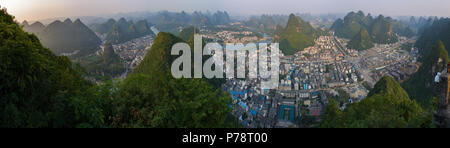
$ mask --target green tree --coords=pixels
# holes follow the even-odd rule
[[[169,67],[175,57],[170,55],[171,46],[183,40],[171,34],[161,32],[155,39],[154,44],[149,52],[146,56],[129,77],[125,80],[121,90],[121,94],[123,98],[136,98],[127,101],[143,102],[144,106],[128,105],[124,107],[126,111],[122,111],[122,117],[132,117],[133,120],[126,119],[121,121],[137,121],[130,124],[126,124],[126,126],[161,127],[221,127],[225,125],[225,120],[230,113],[228,106],[230,100],[227,94],[220,90],[216,90],[208,83],[202,79],[176,79],[171,76]],[[130,109],[135,109],[138,115],[129,115]],[[126,105],[127,103],[121,103]]]
[[[8,14],[5,9],[1,9],[0,12],[0,112],[0,127],[75,127],[87,123],[91,126],[101,127],[103,122],[103,117],[95,105],[95,101],[89,100],[82,96],[88,96],[89,91],[84,91],[92,86],[89,82],[83,79],[81,75],[82,71],[80,67],[73,65],[67,57],[54,55],[49,49],[43,47],[36,36],[24,32],[20,26],[14,22],[14,17]]]
[[[321,117],[322,119],[320,126],[320,127],[325,128],[336,127],[340,127],[343,125],[340,125],[342,115],[342,111],[339,108],[338,104],[334,101],[330,101],[330,102],[326,108],[323,116]]]
[[[374,87],[369,94],[368,97],[361,101],[347,106],[341,113],[337,108],[336,103],[332,102],[328,105],[322,120],[321,125],[323,127],[341,127],[372,128],[395,128],[418,127],[430,127],[431,123],[430,112],[424,111],[417,102],[410,100],[408,95],[394,79],[390,77],[383,77]]]
[[[433,97],[437,97],[436,86],[434,83],[434,78],[438,72],[442,72],[446,65],[449,61],[448,53],[442,41],[438,41],[436,45],[432,47],[431,51],[424,53],[423,62],[421,66],[415,74],[411,76],[411,78],[404,82],[402,85],[411,97],[412,99],[416,100],[420,103],[426,108],[430,108],[434,107],[430,104]],[[439,64],[438,62],[440,58],[442,60]]]
[[[190,39],[194,34],[195,33],[199,33],[199,30],[196,28],[192,26],[184,28],[183,28],[181,32],[179,33],[179,37],[185,41],[189,41]]]

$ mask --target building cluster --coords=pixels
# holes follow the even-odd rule
[[[143,37],[134,39],[130,41],[126,42],[122,44],[113,45],[113,46],[115,53],[119,55],[121,59],[125,64],[127,69],[134,69],[144,58],[146,54],[150,49],[153,43],[154,37],[151,35]]]
[[[411,42],[411,40],[404,37],[400,37],[398,42],[393,44],[380,45],[376,45],[372,49],[361,52],[362,57],[360,61],[362,67],[371,71],[371,76],[374,80],[378,80],[384,76],[388,76],[392,77],[398,81],[403,81],[407,79],[418,70],[419,66],[416,61],[417,61],[417,53],[416,55],[417,49],[412,47],[411,51],[402,50],[401,47],[403,45]]]
[[[397,43],[384,45],[377,45],[373,48],[363,51],[358,51],[346,48],[347,40],[338,38],[334,36],[321,36],[315,40],[315,45],[307,48],[291,56],[284,56],[281,52],[278,85],[276,89],[268,89],[261,86],[262,82],[267,80],[259,77],[250,79],[248,75],[255,75],[253,70],[248,70],[249,67],[255,67],[246,62],[242,65],[238,63],[236,67],[224,67],[224,72],[233,70],[235,72],[239,69],[247,69],[245,78],[227,78],[221,89],[228,92],[232,101],[229,105],[233,116],[237,117],[240,123],[245,127],[255,128],[260,127],[307,127],[319,122],[321,116],[330,100],[339,99],[341,110],[349,104],[360,101],[366,97],[368,93],[367,87],[363,86],[364,82],[372,79],[377,80],[383,76],[390,76],[400,81],[404,80],[417,71],[418,67],[416,63],[417,55],[417,49],[413,49],[409,52],[400,49],[403,44],[414,42],[409,39],[401,37]],[[153,40],[153,36],[147,36],[117,45],[113,45],[115,51],[126,64],[128,69],[132,69],[139,64],[151,47]],[[269,36],[258,38],[252,31],[228,31],[224,26],[220,32],[200,28],[203,36],[217,42],[224,43],[272,42]],[[257,54],[252,55],[248,54],[247,61],[251,58],[257,58]]]
[[[242,43],[257,42],[261,40],[254,32],[248,31],[233,31],[225,30],[218,32],[207,30],[203,30],[203,32],[202,33],[204,37],[211,39],[216,42],[231,43]]]
[[[260,77],[255,79],[247,79],[243,80],[235,79],[228,79],[224,86],[226,90],[232,98],[232,103],[229,107],[232,109],[232,113],[243,125],[245,127],[255,128],[260,127],[266,128],[277,127],[297,127],[296,123],[298,118],[301,116],[310,116],[318,120],[324,109],[326,103],[323,101],[326,97],[323,91],[293,90],[289,91],[277,89],[268,90],[260,87],[261,81]]]
[[[275,95],[268,89],[264,89],[260,87],[261,81],[260,77],[253,79],[248,79],[244,80],[234,79],[228,79],[224,86],[226,90],[231,96],[232,100],[232,104],[229,106],[232,110],[232,114],[239,119],[240,122],[246,127],[256,128],[257,127],[272,127],[276,123],[277,109],[277,100]]]
[[[304,126],[303,120],[310,119],[317,123],[330,99],[335,99],[339,94],[335,89],[341,89],[350,95],[344,103],[351,103],[359,101],[367,96],[367,89],[361,85],[364,78],[358,69],[359,67],[355,62],[344,59],[350,55],[348,49],[341,49],[340,44],[335,37],[329,36],[324,36],[316,39],[316,44],[293,56],[286,56],[282,55],[280,58],[280,75],[279,84],[277,89],[267,90],[259,88],[260,83],[259,79],[251,80],[247,79],[243,80],[229,80],[225,87],[230,94],[233,100],[233,115],[239,118],[245,127],[293,127]],[[346,104],[341,104],[345,107]]]
[[[386,67],[383,67],[379,69],[374,71],[373,76],[376,80],[381,79],[381,77],[385,76],[389,76],[395,79],[400,82],[401,82],[408,79],[411,76],[418,70],[419,66],[418,64],[406,61],[402,61],[394,64],[392,64]]]
[[[338,102],[341,109],[345,109],[350,104],[363,100],[369,93],[367,86],[372,84],[383,76],[391,76],[399,81],[403,81],[416,72],[419,66],[416,62],[417,58],[417,49],[413,48],[409,51],[401,50],[402,45],[415,42],[412,40],[400,36],[398,43],[383,45],[375,45],[375,47],[364,51],[358,51],[345,48],[348,40],[338,38],[334,36],[322,36],[315,40],[315,45],[307,48],[291,56],[280,55],[279,84],[277,89],[266,89],[260,88],[260,79],[229,79],[224,87],[229,93],[234,102],[230,107],[233,111],[233,115],[239,118],[240,122],[246,127],[310,127],[320,122],[320,117],[323,113],[329,101],[334,100]]]

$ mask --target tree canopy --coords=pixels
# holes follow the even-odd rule
[[[318,38],[323,32],[319,31],[314,28],[307,22],[298,17],[293,14],[291,14],[287,23],[287,26],[284,28],[278,25],[275,31],[274,39],[275,41],[280,43],[280,49],[284,54],[288,55],[292,55],[298,52],[298,51],[302,51],[305,48],[314,45],[314,39]]]
[[[432,113],[424,111],[418,103],[409,99],[408,94],[403,89],[397,81],[390,77],[383,77],[374,87],[369,94],[367,98],[359,102],[349,105],[342,111],[338,106],[338,104],[332,101],[327,107],[321,121],[321,127],[332,128],[394,128],[417,127],[432,127]]]
[[[174,79],[166,69],[169,61],[173,58],[169,56],[170,47],[181,39],[167,33],[161,33],[156,37],[154,45],[143,61],[133,73],[124,80],[110,80],[95,84],[84,79],[84,69],[77,65],[71,63],[67,57],[54,55],[49,49],[44,48],[36,36],[23,31],[22,27],[17,24],[12,17],[3,8],[0,12],[0,127],[78,127],[82,128],[95,127],[179,127],[184,128],[207,127],[226,127],[230,125],[226,121],[230,114],[228,95],[221,91],[213,89],[208,83],[201,79]],[[106,49],[104,55],[108,57],[115,56],[110,50]],[[116,58],[109,58],[101,61],[109,63]]]

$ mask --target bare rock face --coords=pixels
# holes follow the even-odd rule
[[[438,87],[439,97],[438,95],[437,109],[434,115],[434,122],[437,127],[442,128],[450,128],[450,105],[449,107],[450,89],[449,85],[450,83],[449,79],[450,73],[450,64],[448,64],[446,69],[444,69],[439,77]]]

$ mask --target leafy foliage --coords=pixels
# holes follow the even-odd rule
[[[371,26],[371,36],[373,40],[373,42],[381,44],[388,44],[397,42],[398,40],[397,36],[393,31],[392,23],[385,18],[385,17],[381,15],[376,19],[374,20]]]
[[[434,81],[434,77],[436,76],[437,72],[441,72],[446,66],[449,61],[448,53],[444,46],[443,42],[439,41],[431,50],[427,52],[425,56],[423,57],[423,61],[422,65],[416,73],[409,79],[402,84],[402,85],[411,97],[419,102],[423,105],[429,108],[432,103],[432,98],[437,96],[436,87],[433,83]],[[442,60],[439,64],[438,62],[440,58]]]
[[[79,62],[82,67],[84,67],[88,76],[100,76],[115,77],[119,76],[125,72],[125,67],[123,63],[121,61],[120,56],[115,53],[113,48],[111,44],[107,43],[104,46],[103,54],[99,56],[95,55],[78,59],[75,60],[75,62]]]
[[[156,78],[143,74],[136,74],[127,78],[122,86],[119,93],[121,97],[119,109],[117,114],[115,114],[114,121],[112,125],[116,127],[179,127],[197,127],[223,127],[225,122],[226,117],[230,111],[225,105],[228,101],[228,97],[219,91],[215,91],[211,92],[211,87],[206,83],[200,79],[166,79]]]
[[[184,28],[183,28],[179,35],[179,37],[185,41],[187,41],[194,35],[194,31],[196,33],[199,33],[199,30],[196,28],[192,26]]]
[[[133,73],[140,73],[150,75],[164,74],[170,70],[170,68],[172,61],[177,57],[171,56],[170,52],[172,45],[177,44],[175,43],[183,42],[181,39],[169,33],[161,32],[160,32],[155,39],[153,44],[150,50],[146,55],[142,61],[133,71]]]
[[[167,71],[167,64],[172,58],[168,54],[173,43],[182,40],[170,34],[162,33],[155,40],[155,45],[135,72],[123,81],[106,81],[95,85],[83,79],[82,74],[83,69],[76,65],[73,65],[67,57],[54,55],[49,49],[43,47],[36,36],[24,32],[20,26],[14,22],[14,18],[3,9],[0,12],[0,127],[77,127],[81,128],[102,127],[220,127],[234,126],[233,124],[225,123],[230,111],[227,105],[229,100],[227,95],[220,91],[214,89],[207,83],[200,79],[173,79]],[[109,57],[101,61],[108,63],[114,63],[116,59],[107,45],[104,56]]]
[[[82,91],[91,87],[88,82],[81,78],[80,67],[73,67],[70,61],[67,57],[54,55],[49,49],[43,47],[36,36],[24,32],[20,26],[14,22],[14,18],[7,13],[3,8],[0,12],[0,115],[0,127],[75,127],[82,124],[92,126],[101,126],[103,121],[101,116],[90,116],[96,115],[98,110],[89,109],[97,104],[89,104],[90,100],[80,99],[88,92]],[[82,106],[74,106],[81,102],[88,102]],[[88,110],[93,112],[85,112]]]
[[[424,111],[418,103],[410,100],[408,94],[401,88],[400,84],[390,77],[383,77],[374,87],[366,98],[360,102],[356,103],[350,105],[342,111],[338,107],[336,103],[332,102],[328,105],[323,116],[321,126],[324,127],[342,127],[371,128],[393,128],[398,127],[402,128],[409,127],[430,127],[432,124],[431,113]]]
[[[366,17],[362,11],[360,11],[356,13],[355,12],[351,12],[345,16],[343,20],[341,19],[336,20],[336,21],[331,28],[331,30],[334,30],[336,35],[339,37],[351,39],[352,38],[359,33],[362,28],[364,28],[369,31],[368,27],[370,27],[370,24],[373,18],[369,15]]]
[[[151,79],[142,82],[151,82],[150,87],[152,91],[156,91],[158,96],[148,98],[154,98],[156,105],[161,113],[150,114],[154,117],[150,119],[154,126],[159,127],[220,127],[224,125],[224,122],[230,111],[226,106],[229,102],[228,95],[219,90],[215,90],[204,79],[174,79],[169,73],[170,64],[176,58],[170,55],[171,46],[183,40],[169,33],[160,32],[155,39],[154,44],[149,52],[141,63],[137,66],[132,75],[128,77],[126,81],[131,81],[130,79],[139,77],[144,78],[149,75]]]

